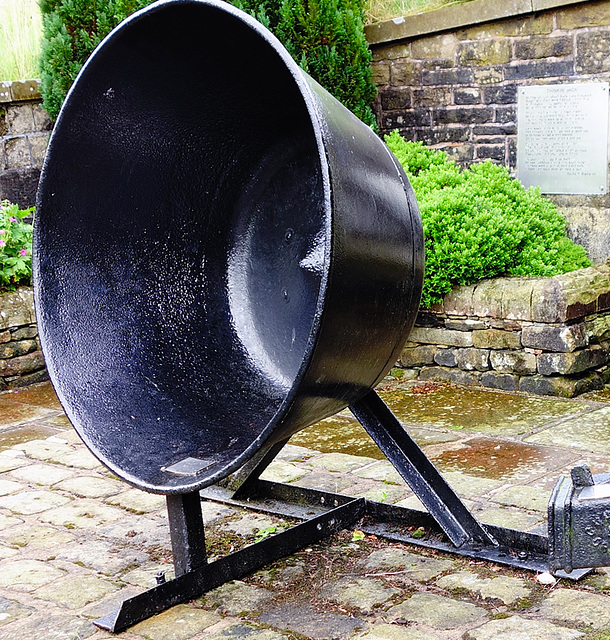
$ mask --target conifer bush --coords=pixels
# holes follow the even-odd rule
[[[440,301],[454,286],[471,284],[485,278],[501,276],[551,276],[591,265],[583,247],[572,242],[566,235],[567,223],[550,201],[542,197],[538,188],[525,189],[518,180],[513,179],[506,168],[487,161],[462,170],[443,152],[432,150],[419,143],[409,142],[393,131],[385,140],[404,168],[414,189],[421,213],[425,236],[426,266],[422,306],[427,307]]]

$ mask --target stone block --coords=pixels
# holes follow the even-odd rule
[[[516,128],[514,123],[504,124],[492,123],[494,124],[485,124],[473,126],[472,131],[475,136],[507,136],[516,133]]]
[[[440,348],[435,352],[434,357],[434,362],[440,366],[449,367],[455,367],[457,363],[456,356],[456,349],[446,348]]]
[[[526,580],[508,576],[500,576],[493,578],[481,578],[475,573],[468,571],[460,571],[441,577],[436,584],[440,587],[451,591],[458,590],[466,591],[476,596],[486,599],[500,600],[506,605],[512,605],[527,597],[531,596],[531,588]]]
[[[0,359],[7,359],[21,356],[36,350],[37,344],[35,340],[23,340],[19,341],[14,341],[2,344],[0,344]]]
[[[31,165],[31,159],[30,150],[27,138],[24,135],[19,137],[16,137],[5,139],[5,143],[6,163],[7,169],[13,169],[23,167],[27,167]]]
[[[15,389],[22,388],[48,381],[49,379],[48,373],[46,369],[41,369],[32,373],[16,376],[9,376],[3,379],[9,389]],[[0,382],[0,389],[5,389]]]
[[[0,375],[4,377],[13,376],[18,376],[32,372],[45,367],[43,356],[41,351],[38,350],[22,356],[12,358],[8,360],[0,360]]]
[[[481,103],[481,91],[477,88],[463,88],[461,89],[456,89],[454,92],[454,105],[472,105]]]
[[[434,357],[438,347],[435,345],[429,344],[431,345],[422,345],[414,347],[407,347],[403,349],[399,361],[401,366],[406,367],[411,367],[434,363]]]
[[[610,59],[607,53],[610,46],[610,32],[606,31],[600,32],[588,32],[577,34],[577,53],[575,63],[575,68],[577,73],[595,74],[610,72]]]
[[[48,144],[49,134],[45,133],[41,133],[37,134],[35,133],[27,136],[30,147],[31,159],[33,165],[42,167]]]
[[[566,30],[578,29],[584,27],[606,26],[610,24],[610,6],[605,2],[589,2],[585,3],[581,3],[574,7],[564,8],[556,12],[557,29]]]
[[[474,145],[462,144],[460,145],[456,145],[448,146],[442,149],[453,161],[459,164],[469,164],[474,158]]]
[[[385,112],[382,116],[382,126],[386,129],[391,129],[409,127],[409,128],[421,126],[428,127],[432,126],[431,117],[431,112],[427,109],[418,109],[417,108],[404,111]]]
[[[520,321],[516,320],[508,319],[500,319],[492,318],[488,320],[490,328],[500,329],[504,330],[513,331],[520,331],[524,323]]]
[[[448,59],[453,60],[458,42],[457,38],[453,33],[444,34],[427,37],[415,40],[411,44],[411,54],[414,59]]]
[[[601,314],[585,320],[585,324],[586,338],[588,342],[595,343],[605,340],[610,336],[610,314]]]
[[[414,106],[425,107],[444,105],[451,104],[451,88],[447,87],[422,87],[413,89],[413,102]]]
[[[390,69],[390,84],[393,86],[400,86],[419,85],[421,82],[422,73],[421,64],[413,61],[401,61],[392,62]]]
[[[421,82],[425,85],[472,85],[473,83],[474,75],[470,69],[458,68],[453,69],[423,70],[421,77]]]
[[[480,382],[484,387],[509,391],[516,391],[518,387],[518,382],[519,378],[515,375],[505,373],[501,373],[493,371],[489,371],[482,374],[480,378]]]
[[[491,351],[490,356],[490,363],[492,368],[496,371],[507,373],[513,373],[523,375],[531,375],[537,373],[536,355],[519,351],[502,351]]]
[[[0,200],[5,199],[17,204],[22,208],[27,208],[35,204],[37,188],[40,175],[40,168],[36,167],[30,167],[26,168],[21,168],[4,171],[0,171]],[[0,166],[1,164],[2,155],[0,146]]]
[[[610,627],[610,597],[601,594],[591,593],[564,588],[559,588],[551,593],[540,605],[540,614],[547,617],[572,625],[586,628],[597,629]]]
[[[472,315],[482,318],[489,317],[502,317],[502,307],[503,279],[490,279],[481,281],[474,287],[472,303]]]
[[[573,76],[573,64],[571,60],[563,61],[534,60],[511,66],[504,67],[504,80],[521,80],[537,78],[547,78],[554,77],[561,78]]]
[[[380,91],[379,96],[383,110],[396,110],[411,108],[411,97],[409,91],[405,89],[389,88]]]
[[[417,326],[438,327],[445,326],[444,319],[444,314],[440,313],[423,310],[419,310],[417,316],[415,325]]]
[[[53,127],[53,124],[48,114],[41,104],[33,104],[32,107],[33,115],[34,119],[35,131],[44,132],[51,131]]]
[[[487,104],[515,104],[517,100],[516,84],[512,84],[492,85],[494,86],[485,87],[483,91],[483,102]],[[503,129],[501,132],[504,133]]]
[[[512,123],[516,122],[516,108],[513,106],[497,106],[495,109],[495,122],[502,124]]]
[[[11,82],[3,81],[0,84],[0,103],[12,102],[11,87]]]
[[[33,317],[33,300],[27,298],[27,294],[22,294],[21,290],[7,293],[0,296],[0,329],[6,329],[17,328],[24,325],[29,325],[35,320]],[[31,295],[32,289],[27,289]]]
[[[486,610],[473,604],[430,593],[415,593],[410,598],[386,611],[385,615],[390,620],[404,620],[436,629],[445,630],[458,628],[467,625],[474,626],[479,625],[487,620],[487,614]]]
[[[321,597],[339,604],[350,609],[356,609],[366,614],[371,614],[399,595],[400,591],[374,578],[360,577],[344,577],[335,582],[329,582],[322,589],[320,593]]]
[[[462,125],[488,123],[493,121],[494,114],[492,109],[487,107],[462,107],[458,106],[438,110],[434,116],[434,121],[439,124],[460,124]]]
[[[400,44],[391,44],[387,46],[376,47],[372,52],[373,62],[411,58],[411,54],[410,45],[402,43]]]
[[[451,291],[445,295],[441,307],[443,312],[448,315],[467,316],[474,315],[473,308],[473,299],[474,285],[468,286],[460,286],[456,287]]]
[[[416,132],[417,140],[429,146],[437,146],[443,144],[463,143],[470,140],[470,130],[468,126],[453,126],[449,127],[441,126],[442,127],[426,128]],[[463,151],[465,145],[461,144],[456,147]],[[452,146],[442,150],[446,152],[455,147]],[[456,158],[455,154],[449,153],[450,157]],[[467,156],[471,159],[473,155]]]
[[[608,352],[599,345],[593,345],[591,347],[577,351],[566,353],[544,353],[538,356],[538,373],[547,376],[555,374],[568,375],[579,373],[591,369],[597,368],[607,364],[609,359]]]
[[[531,308],[530,319],[537,322],[550,323],[558,323],[566,320],[566,305],[565,296],[559,283],[556,278],[532,279]]]
[[[378,87],[387,85],[390,81],[390,64],[373,63],[371,67],[371,77],[374,84]]]
[[[588,336],[585,323],[582,322],[577,324],[568,326],[562,325],[558,326],[546,325],[542,326],[538,325],[527,326],[522,329],[521,342],[524,347],[529,347],[546,351],[559,352],[569,352],[588,346]]]
[[[504,81],[504,75],[501,68],[479,68],[473,67],[473,76],[475,84],[483,86],[496,84]]]
[[[538,375],[521,377],[519,380],[519,391],[537,395],[546,395],[562,397],[574,397],[586,392],[603,388],[603,381],[600,375],[596,373],[591,373],[586,376],[579,378],[573,378],[562,376],[542,376]]]
[[[516,350],[521,348],[521,341],[518,333],[496,329],[486,329],[482,330],[473,331],[473,346],[483,349],[512,349]]]
[[[567,56],[573,54],[573,41],[571,36],[559,36],[553,37],[537,36],[533,36],[527,39],[515,40],[515,58],[525,60]]]
[[[511,61],[511,42],[507,39],[496,38],[487,40],[477,40],[461,44],[458,51],[458,59],[460,64],[466,66],[490,66],[506,64]]]
[[[490,368],[489,359],[490,353],[488,349],[471,348],[455,349],[455,359],[458,367],[463,370],[470,371],[486,371]]]
[[[487,328],[487,324],[482,320],[467,318],[463,319],[459,318],[448,318],[445,322],[445,328],[461,331],[467,331],[482,330]]]
[[[467,347],[473,345],[471,334],[461,331],[456,331],[439,328],[425,327],[415,327],[410,334],[410,340],[416,342],[427,344],[431,344],[448,346]]]
[[[496,22],[460,29],[456,33],[457,37],[463,40],[486,39],[499,37],[522,36],[537,34],[551,33],[554,29],[552,12],[543,14],[512,18]]]
[[[8,338],[4,340],[4,333],[0,331],[0,342],[7,342],[11,340],[15,340],[16,341],[20,340],[33,339],[37,337],[38,333],[36,325],[31,325],[27,326],[21,327],[5,332],[8,336]]]
[[[41,100],[42,97],[39,88],[39,84],[37,80],[26,80],[24,81],[15,81],[11,83],[11,92],[13,101],[22,101]]]
[[[457,368],[449,368],[437,366],[435,367],[426,367],[422,368],[419,378],[421,380],[438,380],[468,386],[472,386],[479,385],[479,374],[471,373],[463,371]]]
[[[500,163],[504,163],[506,155],[506,151],[504,143],[500,144],[478,144],[476,148],[477,150],[477,160],[492,160]]]
[[[6,108],[6,120],[8,127],[8,133],[15,136],[32,132],[35,127],[32,105],[28,104],[9,104]]]

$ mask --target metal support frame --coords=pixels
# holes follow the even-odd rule
[[[192,599],[231,580],[238,579],[254,571],[291,554],[336,532],[352,525],[364,516],[365,500],[360,498],[348,502],[334,509],[294,526],[287,530],[230,554],[214,562],[199,566],[171,580],[124,601],[118,611],[94,621],[97,626],[112,632],[120,632],[137,623],[169,608]],[[189,520],[193,514],[189,513],[184,516]]]
[[[364,398],[349,408],[426,507],[429,513],[321,491],[262,481],[260,476],[289,440],[282,440],[264,449],[226,482],[224,487],[213,486],[198,492],[167,496],[167,505],[176,577],[123,602],[119,610],[95,621],[95,625],[113,632],[118,632],[165,609],[196,597],[231,580],[237,579],[299,550],[359,521],[363,530],[385,538],[487,560],[523,569],[546,572],[549,568],[548,537],[478,523],[472,514],[446,482],[377,394],[371,390]],[[211,563],[207,563],[204,529],[200,501],[201,497],[306,521]],[[414,527],[424,526],[429,534],[423,539],[413,538],[408,531]],[[568,574],[558,572],[563,577],[578,579],[590,570],[579,570]]]

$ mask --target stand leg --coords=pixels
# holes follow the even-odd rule
[[[256,488],[256,484],[260,476],[276,457],[284,446],[289,442],[287,438],[261,450],[238,471],[234,475],[229,484],[229,488],[234,491],[233,497],[236,499],[244,498],[251,494]]]
[[[198,492],[184,494],[172,495],[167,495],[167,506],[171,539],[176,577],[186,574],[206,564],[207,560],[205,545],[205,537],[200,497]]]
[[[459,547],[469,542],[497,546],[496,541],[477,521],[422,451],[407,433],[399,422],[375,391],[370,391],[363,399],[350,406],[351,411],[425,506],[455,546]]]

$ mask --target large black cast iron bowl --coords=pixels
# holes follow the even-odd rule
[[[392,367],[414,321],[424,275],[422,229],[413,193],[400,166],[379,138],[297,67],[278,40],[250,16],[216,0],[176,0],[154,4],[129,18],[105,39],[84,67],[65,102],[53,132],[40,184],[34,235],[35,294],[39,329],[49,374],[68,417],[91,451],[118,475],[139,488],[166,494],[194,491],[228,476],[265,445],[278,441],[360,399]]]

